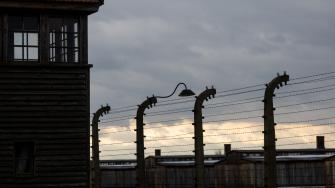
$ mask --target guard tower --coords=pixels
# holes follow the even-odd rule
[[[19,188],[23,187],[36,188],[60,187],[65,188],[89,188],[90,147],[89,130],[90,119],[89,106],[90,102],[89,91],[90,86],[89,73],[91,66],[88,62],[87,31],[87,15],[94,13],[103,4],[103,0],[0,0],[0,188]]]

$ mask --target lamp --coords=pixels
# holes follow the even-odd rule
[[[170,97],[175,94],[176,91],[179,86],[182,85],[186,88],[185,89],[181,91],[181,92],[178,96],[182,97],[191,96],[195,95],[195,94],[192,90],[188,89],[185,83],[181,82],[179,83],[178,83],[174,90],[170,95],[166,96],[154,96],[157,98],[166,98]]]

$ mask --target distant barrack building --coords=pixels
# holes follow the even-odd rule
[[[34,188],[65,187],[88,188],[90,183],[89,177],[90,169],[90,98],[89,94],[90,82],[90,69],[92,65],[88,64],[87,27],[87,17],[98,10],[103,3],[103,0],[0,0],[0,188],[7,188],[27,187]]]
[[[283,149],[277,150],[277,187],[323,187],[332,188],[335,184],[335,149],[331,148],[324,148],[324,143],[322,138],[317,144],[318,148],[308,149]],[[204,163],[205,165],[205,188],[260,188],[264,187],[264,150],[226,150],[224,155],[206,155]],[[195,171],[194,156],[188,155],[160,156],[158,151],[155,156],[150,156],[146,158],[146,167],[148,187],[157,188],[191,188],[195,187]],[[102,175],[102,188],[132,188],[136,187],[136,160],[104,160],[100,162]]]

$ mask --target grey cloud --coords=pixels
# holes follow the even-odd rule
[[[137,103],[153,93],[169,93],[173,86],[180,81],[186,81],[197,90],[203,90],[205,85],[215,85],[221,90],[245,86],[252,84],[268,82],[278,71],[286,70],[294,76],[322,72],[326,72],[335,68],[334,60],[335,40],[333,33],[335,26],[333,19],[335,15],[335,1],[292,1],[288,0],[280,1],[222,1],[178,0],[162,1],[152,0],[134,1],[126,0],[120,1],[108,0],[100,12],[90,17],[89,48],[90,63],[94,64],[92,71],[92,111],[100,104],[112,101],[114,106],[125,106]]]

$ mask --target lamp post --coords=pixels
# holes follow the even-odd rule
[[[203,120],[202,109],[204,108],[203,103],[206,99],[206,101],[212,97],[214,98],[216,93],[216,89],[213,87],[209,90],[206,86],[206,90],[204,91],[196,97],[196,99],[193,112],[194,112],[194,131],[195,151],[194,149],[195,155],[195,164],[196,170],[195,187],[198,188],[203,188],[205,187],[204,178],[204,172],[205,174],[204,165],[204,153],[203,134],[204,130],[203,129]]]
[[[180,85],[182,85],[186,88],[178,95],[181,97],[196,95],[195,94],[192,90],[188,89],[185,83],[178,83],[174,90],[170,95],[164,96],[157,96],[147,97],[147,99],[140,105],[138,107],[136,118],[136,130],[135,128],[136,134],[136,150],[137,166],[136,170],[137,186],[139,188],[147,188],[146,184],[145,165],[145,160],[144,149],[145,151],[144,142],[144,135],[143,126],[145,125],[143,122],[143,117],[145,114],[145,109],[149,108],[148,109],[153,107],[157,102],[157,98],[168,98],[174,95],[177,89]]]

